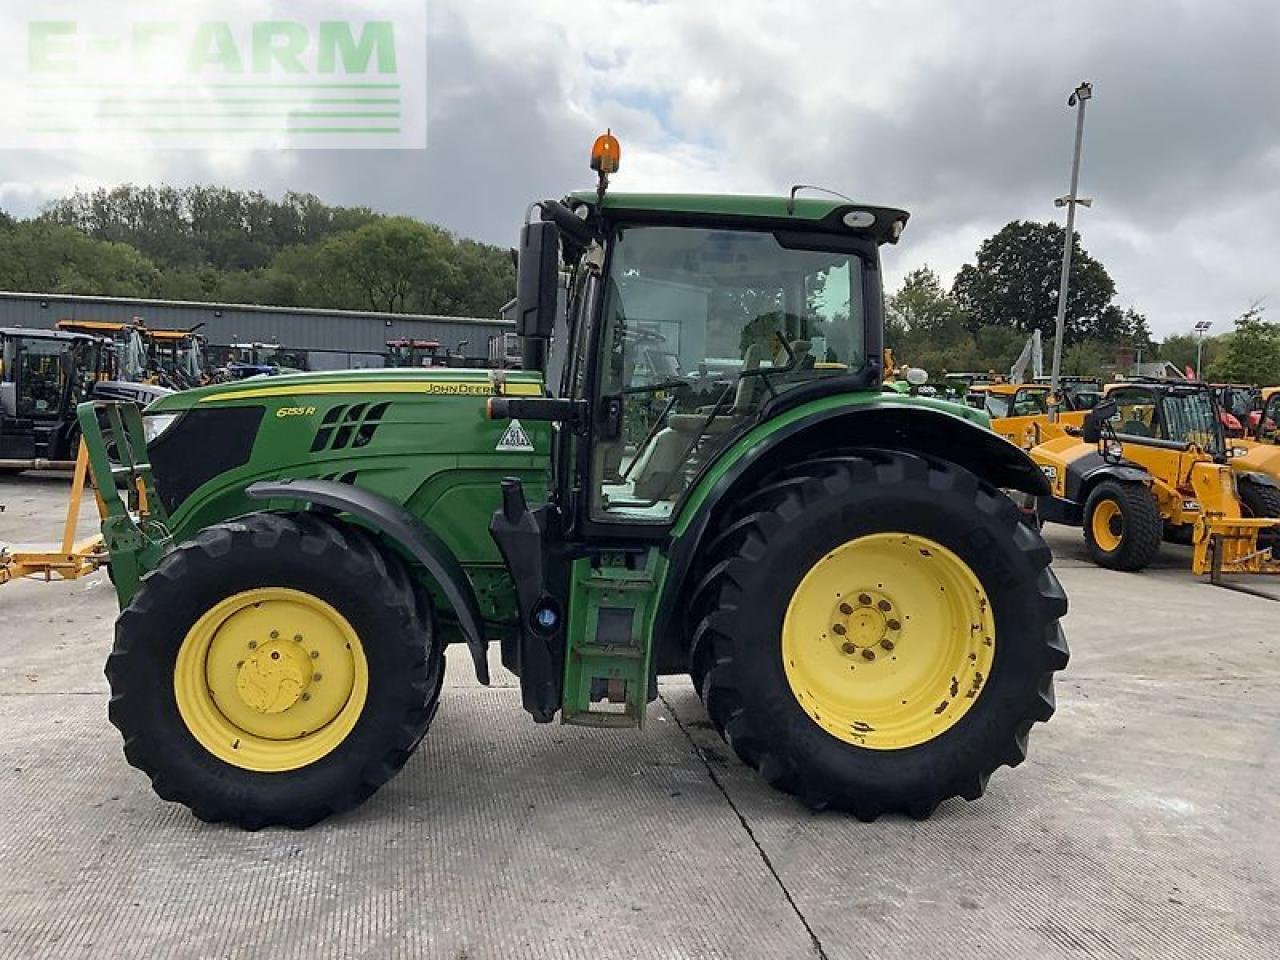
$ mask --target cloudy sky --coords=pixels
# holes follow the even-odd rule
[[[0,207],[25,216],[70,190],[124,182],[219,183],[268,192],[312,191],[331,203],[358,204],[423,217],[477,239],[509,245],[528,201],[591,184],[585,158],[594,134],[609,125],[624,143],[616,189],[783,192],[794,182],[817,183],[867,201],[907,207],[914,215],[901,245],[885,252],[891,280],[926,262],[949,279],[983,239],[1012,218],[1061,218],[1051,200],[1067,192],[1074,117],[1065,100],[1080,79],[1091,80],[1081,193],[1096,200],[1077,222],[1086,248],[1107,266],[1118,285],[1120,302],[1145,312],[1158,336],[1186,330],[1199,318],[1224,326],[1249,303],[1264,298],[1280,316],[1280,7],[1266,0],[970,0],[735,0],[672,2],[620,0],[430,0],[428,45],[429,141],[426,151],[0,151]],[[10,33],[27,5],[0,0],[0,34]],[[344,0],[375,9],[378,0]]]

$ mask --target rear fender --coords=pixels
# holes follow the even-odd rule
[[[351,514],[394,542],[423,566],[438,586],[455,613],[473,659],[477,678],[482,684],[489,685],[487,649],[482,619],[474,592],[463,568],[444,542],[428,526],[402,506],[375,493],[349,484],[320,480],[283,480],[257,482],[246,489],[246,494],[254,500],[290,500]]]
[[[908,452],[948,460],[968,470],[994,486],[1040,496],[1050,493],[1048,483],[1034,461],[1021,449],[979,425],[936,407],[920,405],[887,395],[873,401],[824,409],[784,424],[744,448],[736,443],[727,457],[739,453],[692,508],[689,518],[678,523],[669,555],[669,566],[652,633],[658,640],[653,661],[658,672],[680,672],[687,668],[687,636],[680,618],[696,559],[717,517],[744,492],[780,465],[823,452],[853,448],[879,448]]]

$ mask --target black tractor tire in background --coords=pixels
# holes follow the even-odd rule
[[[1010,498],[958,465],[924,456],[874,449],[858,449],[800,461],[772,476],[731,510],[712,539],[691,604],[691,674],[713,724],[745,763],[759,771],[769,783],[815,809],[840,809],[866,821],[891,812],[925,819],[943,801],[958,796],[972,801],[982,794],[991,773],[1002,765],[1015,766],[1025,758],[1029,729],[1054,713],[1053,672],[1065,668],[1069,654],[1058,620],[1066,613],[1066,597],[1050,567],[1051,552],[1037,531],[1025,524]],[[953,551],[975,574],[989,595],[996,622],[995,660],[979,697],[954,726],[925,741],[900,749],[872,749],[852,744],[827,732],[803,708],[790,687],[782,654],[783,625],[791,598],[804,575],[829,552],[858,537],[898,531],[929,538]]]
[[[111,688],[110,719],[124,737],[126,759],[149,776],[156,794],[187,806],[203,821],[232,823],[250,831],[275,824],[300,829],[360,804],[399,771],[424,735],[436,711],[444,670],[443,646],[436,639],[429,601],[414,584],[402,560],[356,526],[306,513],[284,514],[261,513],[208,527],[167,555],[149,575],[117,620],[115,645],[105,668]],[[174,675],[178,652],[190,628],[208,609],[231,595],[261,587],[287,587],[320,598],[344,616],[360,639],[368,669],[368,692],[354,728],[331,752],[306,766],[281,772],[259,772],[228,764],[205,749],[187,728],[177,706]]]
[[[1238,484],[1239,497],[1245,516],[1259,518],[1280,518],[1280,488],[1244,480]],[[1260,547],[1270,547],[1280,559],[1280,527],[1260,531],[1258,541]]]
[[[1132,572],[1146,568],[1157,555],[1164,537],[1164,526],[1154,496],[1142,483],[1106,480],[1097,484],[1087,497],[1083,513],[1084,535],[1088,552],[1093,562],[1104,568]],[[1113,504],[1118,511],[1120,526],[1118,543],[1111,549],[1097,541],[1093,531],[1095,511],[1107,504]]]

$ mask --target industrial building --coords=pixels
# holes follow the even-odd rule
[[[52,329],[60,319],[126,322],[137,320],[154,329],[199,329],[215,354],[216,348],[243,343],[276,344],[306,356],[310,370],[375,367],[383,365],[387,341],[401,339],[434,340],[452,352],[478,359],[489,358],[493,344],[501,344],[503,334],[514,330],[514,323],[506,319],[384,313],[324,309],[14,292],[0,292],[0,325]]]

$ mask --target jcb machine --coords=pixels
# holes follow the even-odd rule
[[[122,609],[106,671],[128,761],[148,773],[157,792],[210,821],[302,827],[360,803],[400,769],[428,728],[440,697],[446,643],[466,643],[480,682],[489,682],[489,645],[519,678],[523,708],[535,719],[610,728],[642,726],[660,675],[690,674],[716,729],[772,784],[816,808],[835,807],[868,819],[893,810],[924,818],[947,797],[978,798],[995,768],[1023,760],[1030,727],[1053,714],[1053,677],[1069,656],[1058,622],[1067,608],[1045,545],[1001,488],[1047,494],[1044,477],[1025,453],[989,432],[981,412],[883,391],[880,245],[898,240],[906,212],[827,198],[606,194],[619,149],[609,136],[592,151],[600,187],[538,204],[521,234],[518,288],[523,370],[406,369],[303,374],[203,387],[137,409],[100,403],[80,408],[96,475],[141,481],[150,509],[140,510],[107,482],[103,532]],[[561,271],[568,276],[567,308],[556,310]]]
[[[970,395],[980,399],[983,408],[991,420],[991,428],[1007,440],[1027,450],[1040,441],[1050,421],[1049,402],[1051,392],[1049,384],[1024,383],[1020,384],[1004,383],[979,385],[971,388]],[[1083,425],[1086,411],[1073,408],[1070,392],[1064,390],[1064,403],[1057,416],[1055,433],[1068,426],[1079,427]]]
[[[1151,380],[1109,385],[1104,400],[1090,412],[1081,431],[1052,438],[1030,450],[1051,483],[1052,495],[1039,501],[1042,520],[1082,526],[1090,556],[1100,566],[1131,571],[1147,567],[1165,539],[1194,545],[1194,573],[1280,573],[1280,551],[1275,550],[1280,513],[1280,490],[1274,477],[1265,473],[1234,469],[1213,392],[1205,384]]]
[[[1267,387],[1260,391],[1259,408],[1245,438],[1228,441],[1231,465],[1235,471],[1245,473],[1262,473],[1268,475],[1280,484],[1280,387]],[[1276,515],[1280,515],[1280,488],[1273,494],[1276,502]]]

